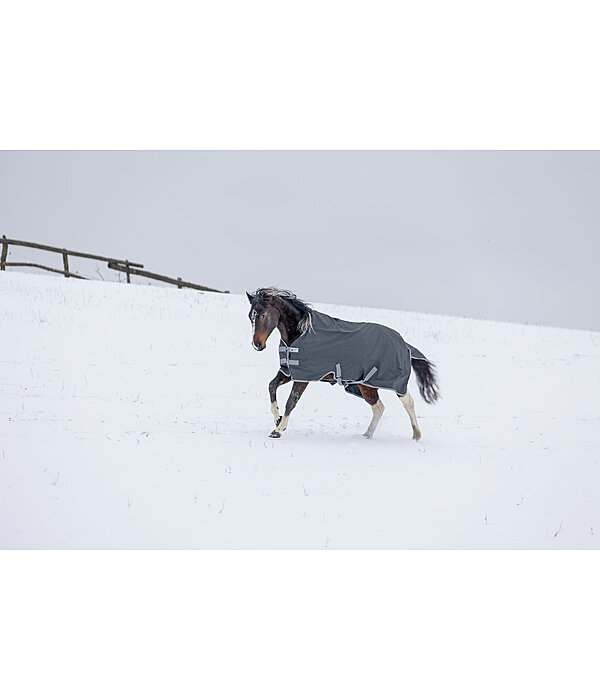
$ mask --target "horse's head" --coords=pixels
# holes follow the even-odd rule
[[[265,349],[268,337],[277,326],[279,322],[280,315],[278,310],[272,305],[272,301],[270,297],[263,294],[254,296],[246,292],[251,308],[249,314],[249,318],[252,324],[253,335],[252,344],[255,350],[261,351]]]

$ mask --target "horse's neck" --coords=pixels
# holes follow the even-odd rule
[[[277,327],[285,343],[289,345],[295,341],[301,334],[298,328],[301,316],[299,312],[283,299],[278,298],[276,302],[276,307],[280,315],[280,319]]]

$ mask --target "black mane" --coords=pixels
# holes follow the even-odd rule
[[[265,288],[258,288],[253,294],[253,304],[260,302],[267,303],[269,297],[278,297],[285,300],[305,318],[310,315],[311,308],[309,304],[298,297],[295,294],[288,290],[284,290],[274,287],[269,287]]]

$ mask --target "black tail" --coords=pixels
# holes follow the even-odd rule
[[[434,364],[425,359],[418,359],[413,357],[411,360],[412,367],[416,374],[420,393],[426,403],[432,404],[436,402],[440,397],[438,382]]]

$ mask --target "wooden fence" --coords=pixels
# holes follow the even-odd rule
[[[172,278],[147,271],[142,264],[125,260],[79,252],[31,242],[15,240],[2,236],[1,240],[2,246],[0,257],[0,270],[4,271],[8,267],[31,267],[40,269],[70,277],[84,280],[89,278],[71,272],[69,268],[69,257],[76,257],[106,262],[110,269],[125,273],[127,283],[131,283],[131,275],[137,275],[175,285],[179,288],[188,288],[205,291],[224,293],[228,292],[189,282],[184,281],[180,278]],[[24,262],[7,262],[8,245],[18,246],[58,253],[62,255],[63,269],[59,269],[36,263]]]

